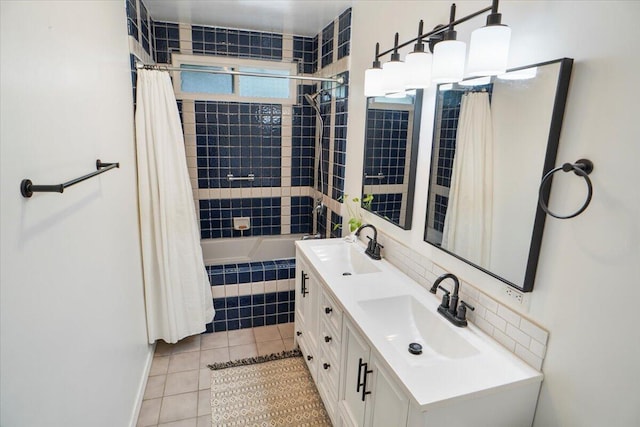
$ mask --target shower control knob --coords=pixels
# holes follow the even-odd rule
[[[309,355],[307,355],[307,360],[310,361],[313,359],[313,356]]]
[[[303,335],[302,334],[302,332],[300,331],[296,331],[296,335],[299,336]]]
[[[328,363],[323,363],[323,367],[325,370],[329,369],[331,365]]]
[[[330,336],[324,336],[324,340],[327,344],[328,343],[332,340],[332,337]]]
[[[327,314],[329,314],[334,310],[330,307],[325,307],[325,313]]]

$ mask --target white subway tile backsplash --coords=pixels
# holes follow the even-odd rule
[[[494,329],[493,334],[492,336],[501,344],[505,347],[512,352],[514,352],[515,351],[516,341],[502,332],[496,329]]]
[[[506,332],[508,336],[509,336],[528,349],[532,338],[514,326],[508,323]]]
[[[538,326],[523,318],[521,321],[520,328],[523,332],[531,336],[532,338],[546,346],[548,339],[549,333]]]
[[[507,322],[517,327],[520,325],[521,317],[501,304],[498,308],[497,313],[500,317],[504,318]]]
[[[535,340],[536,339],[531,339],[530,346],[529,344],[529,349],[532,353],[541,358],[544,358],[546,353],[546,346],[543,344]]]
[[[536,369],[540,370],[542,366],[543,358],[537,356],[521,345],[516,343],[515,354],[526,362],[530,365]]]
[[[498,305],[497,301],[493,300],[483,293],[480,293],[478,298],[480,303],[482,304],[486,307],[488,311],[495,313],[497,313],[498,309]]]
[[[487,311],[485,317],[486,320],[496,328],[501,331],[505,332],[506,330],[507,322],[503,319],[495,314],[491,311]]]

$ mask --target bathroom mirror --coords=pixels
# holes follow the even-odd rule
[[[406,230],[411,228],[420,121],[423,90],[406,91],[400,96],[371,97],[367,99],[367,109],[365,134],[362,195],[368,202],[362,204],[363,208]]]
[[[510,70],[504,75],[464,81],[456,84],[439,85],[437,90],[425,236],[425,241],[439,248],[524,292],[530,292],[533,287],[546,214],[538,206],[538,193],[542,175],[554,167],[573,60],[567,58]],[[541,197],[548,203],[548,188]]]

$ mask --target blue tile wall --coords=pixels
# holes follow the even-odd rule
[[[281,235],[281,200],[278,196],[273,198],[255,198],[199,200],[201,238],[205,239],[210,238],[269,235]],[[232,219],[236,217],[251,217],[251,228],[245,231],[233,230]]]
[[[380,173],[384,175],[384,179],[366,179],[364,184],[400,184],[404,183],[405,164],[409,122],[409,111],[378,109],[371,108],[367,110],[366,133],[368,142],[366,147],[365,160],[365,173],[370,176],[375,176]]]
[[[342,223],[343,219],[341,215],[336,214],[335,212],[331,211],[331,224],[330,237],[333,238],[339,238],[343,237]]]
[[[226,331],[292,322],[294,321],[295,305],[295,291],[284,291],[272,293],[222,298],[218,298],[213,301],[216,312],[213,322],[207,325],[207,332],[215,332]]]
[[[321,59],[321,68],[325,67],[333,62],[333,52],[334,23],[333,21],[322,30],[322,36]]]
[[[268,261],[245,263],[206,266],[211,286],[248,283],[295,278],[295,258],[283,259]]]
[[[314,110],[304,99],[303,94],[308,93],[310,94],[316,91],[316,85],[298,85],[298,105],[293,106],[292,113],[292,158],[291,181],[291,186],[313,186],[313,173],[315,154],[315,136],[316,116]]]
[[[293,36],[293,57],[298,63],[298,73],[311,74],[317,72],[317,64],[318,38],[305,37],[299,36]]]
[[[294,234],[300,234],[298,233],[308,234],[312,233],[313,205],[313,201],[312,197],[306,196],[291,196],[291,233]]]
[[[168,23],[155,21],[157,22],[153,22],[153,30],[155,37],[155,61],[158,63],[171,63],[171,53],[173,52],[180,53],[179,27],[178,24]]]
[[[277,61],[282,61],[282,35],[280,34],[213,27],[192,26],[192,45],[194,54],[216,55],[243,58],[254,58]]]
[[[389,194],[375,194],[374,198],[371,203],[371,208],[373,211],[397,224],[400,224],[400,219],[402,199],[402,193],[391,193]]]
[[[349,74],[346,72],[338,75],[344,79],[345,84],[337,88],[335,92],[336,102],[335,101],[334,148],[333,168],[332,197],[335,200],[340,200],[344,192],[344,183],[346,167],[347,124],[348,110],[348,80]]]
[[[149,17],[148,12],[146,7],[142,1],[140,1],[140,29],[141,35],[140,40],[145,51],[149,54],[151,53],[150,47],[149,34],[149,24],[148,19]]]
[[[444,228],[444,224],[445,220],[448,203],[448,197],[435,194],[435,198],[434,221],[433,227],[438,231],[443,232]]]
[[[197,154],[198,188],[279,187],[281,183],[281,146],[282,106],[278,104],[243,103],[208,101],[195,101],[195,113]],[[226,178],[229,173],[237,177],[245,177],[251,174],[255,175],[254,181],[230,181]]]
[[[349,55],[350,51],[350,40],[351,18],[351,7],[341,14],[338,20],[338,26],[339,24],[338,33],[337,56],[338,60],[344,57]]]
[[[137,9],[136,0],[127,0],[126,3],[127,25],[128,29],[128,34],[133,37],[137,40],[139,40],[139,31],[137,21]]]

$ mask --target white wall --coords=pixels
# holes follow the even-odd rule
[[[575,61],[558,155],[558,164],[584,157],[590,158],[596,166],[592,176],[595,193],[589,209],[577,218],[564,221],[547,218],[536,282],[528,310],[520,309],[523,314],[551,331],[544,368],[545,377],[536,414],[535,426],[640,426],[640,334],[637,323],[640,294],[640,190],[637,166],[640,152],[636,76],[640,63],[639,47],[640,29],[636,21],[640,14],[640,2],[589,1],[500,1],[504,21],[513,31],[509,66],[513,67],[571,56]],[[392,45],[393,35],[398,30],[403,40],[414,36],[419,18],[425,19],[425,29],[447,21],[450,2],[430,1],[356,1],[353,8],[346,194],[359,194],[364,134],[365,102],[362,94],[364,70],[370,66],[376,40],[386,49]],[[424,223],[434,102],[434,90],[425,92],[413,228],[404,232],[367,213],[364,219],[488,293],[498,297],[501,283],[422,242]],[[550,203],[559,212],[568,212],[582,201],[584,183],[567,176],[555,181]],[[458,1],[458,16],[486,7],[490,2]],[[484,18],[478,18],[458,28],[459,38],[467,41],[471,30],[484,24]]]
[[[0,426],[126,426],[135,421],[136,404],[151,353],[146,338],[137,214],[131,87],[124,1],[48,2],[0,2],[1,183],[1,323],[1,405]],[[64,194],[37,193],[29,200],[18,193],[22,178],[29,178],[36,184],[56,184],[93,171],[96,159],[121,162],[121,167],[66,190]]]

